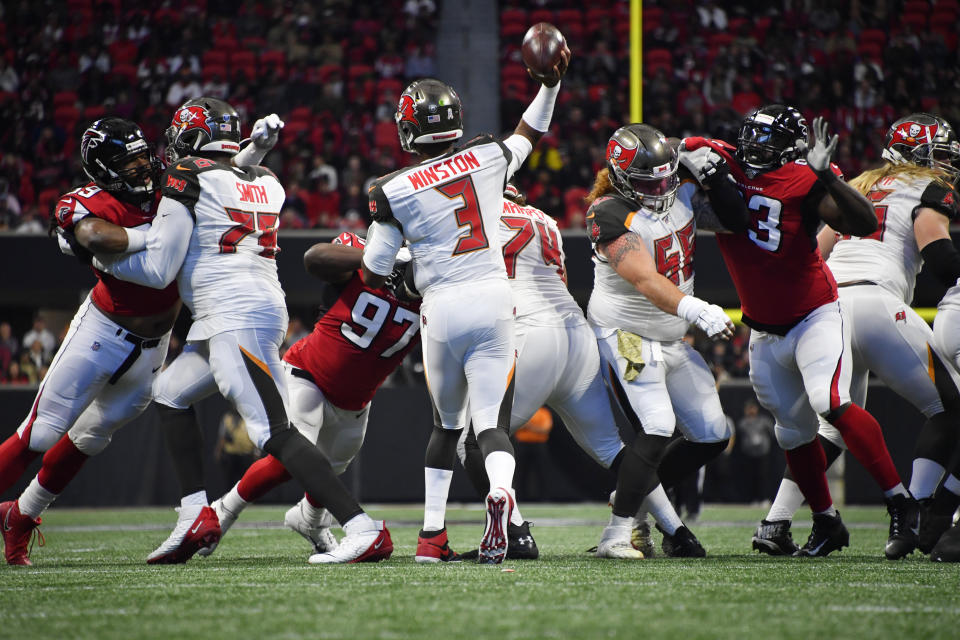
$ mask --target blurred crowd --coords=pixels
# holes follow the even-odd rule
[[[0,114],[8,125],[0,133],[0,229],[41,232],[54,198],[83,180],[75,147],[81,131],[94,119],[110,112],[135,119],[159,143],[173,108],[190,96],[205,94],[229,98],[249,125],[255,116],[277,111],[287,122],[283,145],[267,160],[287,186],[288,200],[282,223],[286,228],[357,228],[367,224],[366,183],[404,163],[392,118],[399,93],[411,78],[434,74],[440,0],[387,0],[377,3],[289,0],[168,0],[147,4],[118,0],[21,0],[0,4]],[[764,102],[780,101],[799,105],[808,118],[822,114],[843,134],[836,160],[850,176],[876,161],[883,133],[896,116],[915,110],[931,110],[960,123],[960,77],[957,46],[958,0],[644,0],[644,112],[648,121],[671,135],[707,134],[732,141],[743,113]],[[535,89],[520,64],[519,45],[530,23],[552,21],[566,36],[575,55],[555,115],[553,128],[518,177],[532,202],[559,218],[562,227],[581,228],[584,196],[601,164],[609,133],[629,118],[629,3],[624,0],[531,0],[503,0],[500,7],[501,119],[505,127],[517,121]]]

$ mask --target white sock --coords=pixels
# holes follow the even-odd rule
[[[375,523],[367,513],[363,512],[351,518],[348,522],[342,524],[342,528],[347,535],[369,531],[375,528]]]
[[[221,503],[226,510],[238,515],[244,510],[249,503],[241,497],[237,489],[238,483],[228,491],[221,499]]]
[[[918,500],[928,498],[933,495],[945,472],[945,468],[937,462],[927,458],[917,458],[913,460],[909,489],[911,495]]]
[[[515,490],[511,488],[509,491],[511,496],[514,500],[514,507],[511,516],[510,522],[516,526],[521,526],[524,521],[523,517],[520,512],[516,498]]]
[[[423,530],[427,532],[434,531],[439,531],[445,527],[445,512],[447,504],[449,489],[453,474],[452,470],[424,467],[425,491],[424,516]]]
[[[766,521],[780,521],[784,520],[791,521],[804,502],[804,497],[797,483],[792,480],[784,478],[781,483],[774,501],[769,510]]]
[[[682,521],[667,496],[662,486],[659,483],[656,488],[647,495],[643,502],[643,508],[650,512],[663,529],[668,535],[673,535],[680,526],[682,526]]]
[[[945,481],[943,487],[947,490],[956,495],[960,495],[960,480],[954,474],[950,474]]]
[[[20,513],[28,516],[35,520],[40,516],[47,507],[56,499],[58,494],[55,494],[42,487],[35,476],[28,486],[17,500]]]
[[[632,529],[633,523],[633,519],[630,517],[623,517],[612,514],[609,522],[608,527],[617,528],[625,528]]]
[[[823,511],[819,512],[815,512],[814,515],[819,515],[824,514],[832,516],[837,516],[837,511],[834,505],[832,503],[829,508]]]
[[[305,496],[300,500],[301,512],[307,522],[311,527],[315,527],[319,526],[320,522],[326,508],[313,506]]]
[[[192,506],[206,506],[210,504],[205,490],[201,490],[199,491],[181,498],[181,507]]]
[[[513,455],[504,451],[495,451],[486,456],[484,463],[491,489],[499,487],[509,489],[513,486],[513,479],[515,468],[515,459]]]
[[[637,512],[635,516],[635,524],[638,525],[647,521],[648,515],[649,515],[646,509],[641,505]]]
[[[888,498],[897,495],[909,495],[906,489],[901,482],[897,484],[897,485],[886,491],[884,491],[884,496]]]

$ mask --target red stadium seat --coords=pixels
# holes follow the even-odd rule
[[[293,121],[309,122],[313,117],[313,112],[310,107],[302,106],[292,109],[289,113],[287,117],[288,122]]]
[[[127,40],[117,40],[108,47],[108,51],[112,60],[116,62],[135,61],[138,56],[138,48],[135,43]]]
[[[126,82],[132,84],[136,82],[137,76],[137,67],[132,64],[126,63],[121,64],[115,64],[109,73],[116,77],[121,77]]]
[[[500,15],[500,23],[502,28],[509,24],[518,24],[523,26],[526,28],[528,21],[527,12],[521,9],[510,8],[502,11]]]
[[[883,47],[877,43],[869,42],[864,42],[859,45],[857,50],[861,57],[871,60],[882,60]]]
[[[884,47],[887,41],[887,35],[885,31],[878,29],[868,29],[861,32],[859,39],[860,44],[871,43]]]
[[[226,51],[217,49],[209,49],[202,54],[202,64],[205,68],[208,65],[215,65],[222,66],[227,64],[228,56]]]
[[[215,77],[225,81],[229,76],[228,75],[227,66],[222,64],[210,64],[204,63],[202,70],[203,79],[207,81],[214,79]]]
[[[329,64],[327,65],[323,65],[318,68],[318,73],[322,81],[324,82],[328,81],[331,75],[342,72],[342,66],[335,64]]]
[[[659,28],[662,22],[663,10],[659,8],[653,8],[644,9],[642,16],[643,26],[643,31],[646,33]]]
[[[256,67],[256,57],[253,52],[245,50],[236,50],[230,53],[230,63],[235,66],[247,67],[248,66]]]
[[[511,40],[515,39],[519,41],[525,33],[529,26],[524,23],[520,22],[511,22],[502,24],[500,34],[502,39]]]
[[[83,114],[83,119],[86,121],[91,122],[106,116],[106,108],[102,105],[93,105],[84,109]]]
[[[922,31],[926,29],[927,23],[927,14],[918,12],[916,13],[906,13],[901,17],[900,22],[902,24],[911,26],[916,31]]]
[[[529,21],[531,25],[541,22],[547,22],[555,25],[555,18],[553,12],[545,9],[533,10],[529,15]]]
[[[55,108],[54,112],[54,121],[68,129],[72,129],[74,123],[81,117],[81,113],[79,109],[72,105],[66,105]]]
[[[60,91],[53,95],[53,103],[55,108],[61,106],[72,105],[77,102],[78,97],[75,91]]]
[[[376,82],[376,94],[379,101],[387,97],[391,97],[392,100],[397,100],[404,87],[403,83],[399,79],[393,78],[384,78]]]
[[[373,75],[373,67],[369,65],[354,65],[350,67],[349,66],[348,75],[351,80],[362,77]]]
[[[261,66],[265,66],[269,65],[275,67],[285,67],[286,61],[285,53],[280,50],[273,50],[269,51],[263,51],[260,55],[260,62]]]

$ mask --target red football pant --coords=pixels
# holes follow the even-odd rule
[[[785,452],[787,462],[794,479],[814,513],[819,513],[827,510],[833,504],[826,478],[826,455],[818,438],[809,443]]]
[[[873,416],[856,404],[851,404],[840,417],[830,421],[840,433],[850,452],[867,470],[884,492],[900,484],[901,480],[888,451],[880,426]]]

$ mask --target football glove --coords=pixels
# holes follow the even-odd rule
[[[273,148],[278,140],[279,134],[279,130],[283,128],[285,123],[274,113],[262,118],[256,120],[252,128],[251,137],[253,143],[257,148],[265,151]]]
[[[796,147],[806,158],[807,163],[814,172],[818,174],[829,172],[831,159],[837,147],[838,141],[838,135],[829,136],[829,124],[821,115],[813,120],[812,129],[812,146],[805,140],[800,139],[796,140]]]
[[[726,179],[729,175],[729,167],[723,157],[707,146],[688,152],[682,142],[679,151],[679,157],[680,163],[689,170],[698,183],[709,188],[718,181]]]
[[[421,294],[417,290],[414,283],[412,262],[405,262],[396,266],[393,271],[387,279],[385,286],[387,289],[393,292],[397,299],[406,302],[412,302],[422,299]]]
[[[695,325],[712,339],[729,338],[733,336],[734,326],[722,308],[690,295],[686,295],[679,301],[676,314],[691,324]]]
[[[59,247],[62,253],[66,255],[74,256],[83,263],[89,265],[92,263],[93,253],[81,245],[72,231],[68,231],[59,227],[55,229]]]

